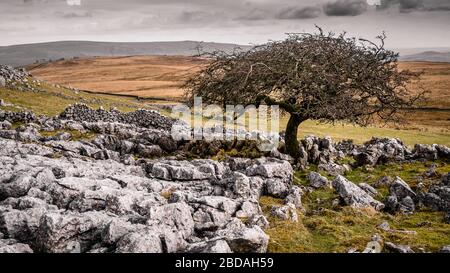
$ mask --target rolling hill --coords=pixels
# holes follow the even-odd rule
[[[401,56],[400,60],[405,61],[412,61],[433,62],[450,62],[450,52],[449,52],[428,51],[410,55]]]
[[[216,43],[189,41],[165,42],[101,42],[79,41],[63,41],[56,42],[29,44],[6,46],[0,47],[0,64],[6,64],[16,67],[34,63],[38,61],[58,60],[63,58],[68,59],[76,57],[112,56],[127,56],[150,55],[171,55],[190,56],[198,54],[197,46],[201,45],[203,51],[208,52],[219,50],[228,52],[234,50],[237,46],[246,50],[250,46],[241,46],[234,44]]]

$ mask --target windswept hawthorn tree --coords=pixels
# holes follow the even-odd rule
[[[254,104],[277,105],[290,115],[286,130],[286,151],[292,156],[297,157],[299,152],[299,143],[297,138],[298,128],[301,123],[309,119],[333,123],[337,121],[343,121],[365,126],[377,120],[390,121],[400,121],[400,110],[414,106],[424,93],[413,95],[408,91],[408,83],[419,78],[420,74],[398,69],[398,54],[384,48],[386,35],[377,36],[378,44],[364,39],[349,38],[344,34],[325,33],[319,28],[319,32],[310,34],[289,34],[284,41],[273,41],[246,51],[236,51],[232,53],[216,52],[211,54],[212,60],[210,64],[187,80],[184,86],[186,99],[191,100],[196,96],[202,97],[204,102],[221,105]]]

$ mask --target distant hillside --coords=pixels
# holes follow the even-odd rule
[[[102,56],[119,56],[152,55],[172,55],[191,56],[198,53],[197,49],[200,44],[204,52],[211,52],[215,50],[231,51],[237,47],[248,50],[249,46],[239,46],[234,44],[214,43],[201,43],[194,41],[164,42],[144,42],[140,43],[136,42],[100,42],[78,41],[64,41],[57,42],[17,45],[0,47],[0,64],[6,64],[14,66],[22,66],[43,60],[56,60],[64,58]]]
[[[450,52],[425,51],[427,52],[423,52],[415,54],[402,56],[399,58],[403,61],[415,61],[436,62],[450,62]]]

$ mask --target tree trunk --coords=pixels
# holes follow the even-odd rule
[[[296,160],[299,156],[299,142],[297,136],[298,132],[298,128],[299,126],[305,119],[298,115],[292,114],[291,115],[287,125],[285,139],[285,152],[291,156]]]

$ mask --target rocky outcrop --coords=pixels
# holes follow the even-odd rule
[[[292,186],[292,167],[284,161],[268,158],[253,160],[234,159],[226,163],[209,160],[180,161],[172,160],[148,160],[136,165],[126,165],[113,160],[96,160],[88,157],[66,156],[55,158],[50,156],[57,148],[35,144],[28,144],[0,138],[0,168],[2,172],[0,179],[0,231],[5,239],[0,244],[0,251],[11,252],[200,252],[208,251],[221,252],[266,252],[268,237],[260,227],[268,226],[257,201],[259,197],[267,194],[286,197],[287,206],[294,211],[301,206],[301,190]],[[239,219],[250,219],[244,223]]]
[[[385,207],[386,210],[392,213],[399,212],[406,214],[412,213],[415,211],[415,207],[416,193],[412,190],[408,184],[399,177],[396,177],[393,181],[389,183],[389,196],[386,197],[384,201]]]
[[[366,143],[361,147],[357,148],[357,152],[353,155],[356,161],[356,165],[359,166],[369,165],[372,166],[379,164],[383,164],[388,162],[399,161],[403,161],[411,153],[401,140],[393,138],[374,138]]]
[[[35,87],[40,85],[40,81],[33,78],[31,76],[24,68],[20,68],[16,69],[10,66],[4,65],[0,65],[0,87],[7,87],[12,89],[16,89],[20,91],[38,91]]]

